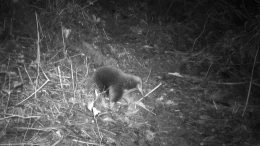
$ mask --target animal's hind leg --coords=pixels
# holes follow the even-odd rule
[[[114,86],[110,86],[109,89],[109,95],[110,103],[111,107],[113,107],[115,103],[119,100],[120,100],[120,99],[122,96],[123,92],[121,88],[122,87]]]
[[[121,87],[117,86],[110,86],[109,89],[109,95],[110,99],[112,102],[116,102],[122,98],[123,93],[123,89]]]

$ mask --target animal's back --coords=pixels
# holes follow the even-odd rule
[[[106,67],[102,67],[98,69],[97,69],[94,75],[94,79],[99,89],[103,91],[108,89],[110,85],[117,84],[120,77],[122,73],[121,71],[113,67],[105,66]]]

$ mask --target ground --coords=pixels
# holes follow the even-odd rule
[[[247,33],[238,29],[244,26],[235,26],[226,14],[229,9],[220,3],[215,3],[215,7],[210,10],[206,8],[210,3],[185,1],[185,6],[182,2],[162,3],[159,7],[155,4],[157,0],[131,2],[126,0],[120,2],[96,0],[96,1],[54,2],[17,0],[4,2],[1,8],[1,24],[7,24],[0,26],[0,60],[1,64],[0,77],[1,92],[0,117],[0,145],[80,145],[137,146],[228,146],[239,145],[243,146],[260,145],[259,136],[260,122],[259,105],[258,78],[259,68],[257,62],[258,49],[252,42],[259,36],[258,32],[251,31]],[[106,96],[98,91],[92,79],[92,75],[97,67],[108,65],[119,68],[125,72],[142,77],[144,96],[135,91],[126,95],[115,106],[111,107]],[[252,21],[246,21],[257,29],[260,25]],[[252,48],[248,50],[245,45],[244,40],[250,42]],[[168,5],[164,11],[159,8]],[[188,6],[190,10],[183,11]]]

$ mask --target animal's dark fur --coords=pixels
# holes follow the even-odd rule
[[[98,87],[101,92],[105,91],[108,97],[109,96],[110,97],[110,101],[112,102],[116,102],[121,99],[124,93],[124,90],[128,90],[136,88],[137,89],[143,94],[142,89],[142,82],[140,77],[130,74],[125,73],[122,71],[113,67],[107,66],[99,68],[98,68],[94,74],[94,76],[93,78]]]

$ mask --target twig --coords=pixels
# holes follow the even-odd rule
[[[192,50],[193,53],[195,45],[199,38],[201,37],[205,30],[207,22],[208,22],[208,16],[204,24],[203,29],[197,38],[196,37],[193,43]]]
[[[153,114],[153,115],[157,115],[155,113],[151,111],[147,108],[145,107],[141,101],[138,101],[134,104],[140,106],[141,107],[147,111]]]
[[[103,138],[103,137],[100,132],[100,129],[98,125],[97,120],[94,114],[93,113],[94,117],[94,118],[97,128],[100,140],[100,145],[101,143],[101,142]]]
[[[248,82],[247,81],[243,82],[221,82],[209,81],[209,83],[220,85],[220,84],[223,85],[236,85],[247,84]]]
[[[87,70],[85,76],[88,76],[89,72],[89,68],[88,59],[86,56],[86,61],[85,65]]]
[[[166,12],[166,16],[168,16],[169,12],[173,5],[173,3],[176,1],[172,1],[169,6]]]
[[[214,100],[212,101],[216,110],[218,110],[217,106]]]
[[[20,102],[21,103],[16,104],[16,106],[20,105],[21,104],[30,98],[34,95],[42,88],[49,82],[49,78],[46,82],[45,80],[45,83],[42,85],[35,91],[29,96],[25,99]]]
[[[63,77],[61,74],[60,67],[61,66],[58,66],[58,70],[60,82],[60,85],[62,92],[64,102],[67,103],[66,101],[67,101],[65,97],[65,95],[63,87],[63,79],[62,81]]]
[[[137,101],[140,102],[141,101],[146,97],[153,92],[163,84],[161,83],[159,84],[152,90],[140,99]]]
[[[249,86],[248,91],[246,102],[242,115],[242,117],[243,117],[247,108],[248,103],[250,95],[252,84],[254,72],[256,61],[260,46],[259,48],[259,45],[257,51],[255,55],[253,67],[251,73],[251,77]]]
[[[74,139],[72,141],[79,143],[81,143],[89,145],[102,146],[102,145],[95,143],[87,142]]]
[[[36,42],[37,46],[37,56],[35,61],[39,67],[40,61],[40,38],[39,27],[39,23],[36,11],[35,13],[36,20],[37,32],[37,44]]]
[[[104,29],[105,28],[102,29],[104,33],[107,40],[110,40],[110,36],[109,38],[107,34]]]
[[[50,81],[48,77],[44,72],[43,69],[42,71],[44,75],[47,80],[37,89],[29,96],[17,104],[15,105],[17,106],[28,100],[30,98],[40,90]]]
[[[58,138],[60,139],[50,146],[55,146],[60,143],[63,139],[63,137],[60,137],[62,138]]]
[[[108,133],[113,135],[114,136],[118,135],[117,134],[111,131],[109,131],[105,129],[100,129]]]
[[[66,43],[65,42],[64,33],[64,29],[66,29],[62,26],[62,22],[61,24],[62,38],[63,44],[63,48],[64,58],[67,58]]]
[[[28,123],[28,127],[26,127],[26,130],[23,136],[23,140],[21,141],[25,141],[25,140],[27,136],[27,134],[29,130],[29,128],[33,127],[32,118],[30,118],[28,122],[26,123]],[[34,109],[30,108],[31,112],[30,114],[32,115],[33,113],[32,114],[33,110]],[[37,120],[36,119],[36,121],[37,121]]]
[[[36,91],[38,87],[38,83],[40,68],[40,37],[39,26],[39,22],[38,17],[36,11],[35,14],[36,19],[37,31],[37,44],[36,42],[37,46],[37,56],[35,61],[37,65],[37,74],[35,82],[36,84],[34,87],[35,92]],[[35,98],[37,98],[37,94],[34,94]],[[26,136],[26,135],[27,134],[23,135]]]
[[[145,81],[145,84],[147,82],[150,76],[151,72],[152,69],[150,69],[149,73]]]
[[[18,69],[19,76],[21,80],[22,84],[24,84],[24,82],[21,72],[20,68],[18,66],[17,70]]]
[[[29,116],[25,117],[20,115],[10,115],[12,116],[4,117],[5,118],[0,118],[0,122],[1,120],[5,120],[11,118],[20,118],[25,119],[34,118],[38,119],[41,117],[39,116]]]
[[[29,145],[38,146],[36,145],[41,146],[41,144],[29,143],[10,143],[6,144],[2,143],[1,145],[0,143],[0,146],[12,146],[25,145]]]
[[[74,74],[72,61],[70,58],[69,61],[71,68],[70,67],[71,73],[71,77],[72,81],[70,82],[72,82],[73,94],[73,99],[75,99],[76,90],[75,89],[75,84],[74,86],[75,83],[74,78]],[[71,111],[75,104],[75,102],[73,102],[69,112],[71,113]]]
[[[237,113],[240,107],[239,103],[238,105],[237,102],[234,103],[236,104],[234,104],[232,109],[232,113],[235,114]]]
[[[260,84],[253,82],[252,84],[256,86],[260,87]]]
[[[6,113],[8,108],[9,103],[11,95],[11,78],[9,73],[8,75],[8,97],[6,107],[4,112]],[[9,57],[8,62],[8,69],[9,67],[10,59],[10,55]]]
[[[49,132],[47,131],[57,130],[63,127],[48,127],[40,128],[36,128],[22,127],[15,127],[16,129],[21,130],[29,130],[42,131]]]
[[[26,67],[24,63],[24,69],[29,79],[31,84],[34,85],[34,84],[31,77],[28,72],[27,68]]]
[[[135,59],[140,66],[143,67],[143,66],[138,59],[134,56]]]
[[[205,76],[205,80],[207,78],[210,70],[213,64],[212,61],[209,67]]]
[[[55,55],[52,56],[54,57],[52,57],[47,61],[50,62],[52,64],[54,64],[60,62],[64,60],[64,58],[57,61],[52,61],[57,55],[58,57],[58,55],[62,50],[63,52],[63,49],[59,49],[58,52],[57,50]]]

